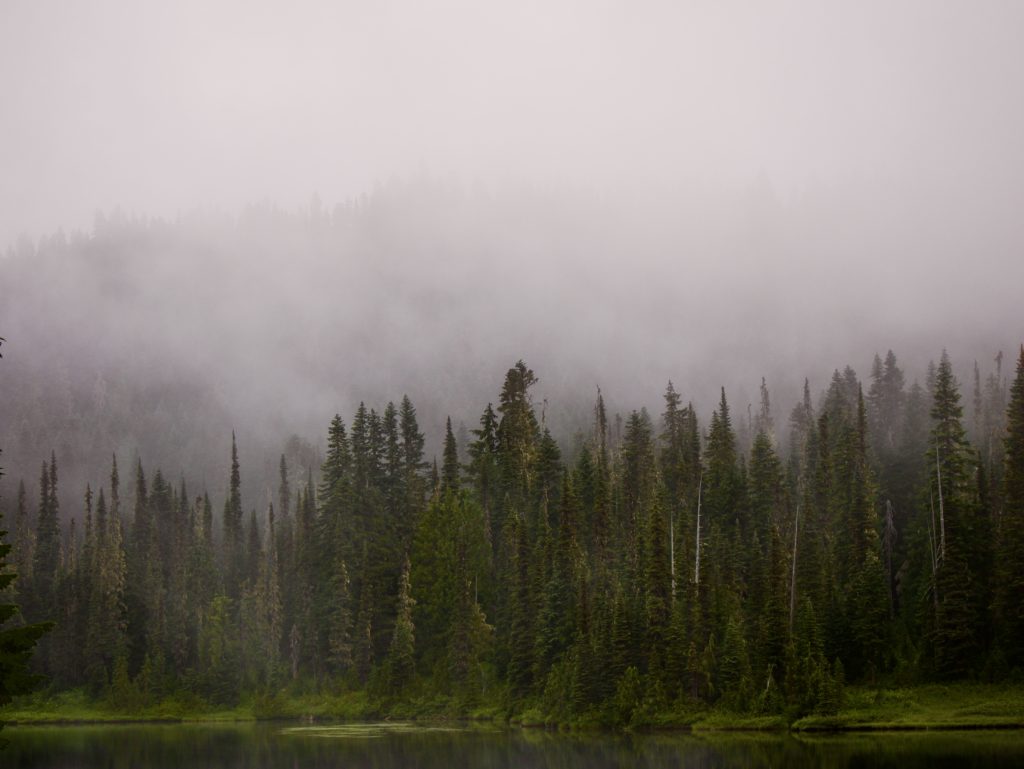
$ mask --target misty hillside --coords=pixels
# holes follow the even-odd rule
[[[947,346],[965,381],[977,356],[986,374],[998,349],[1014,349],[1015,285],[1021,264],[980,271],[976,261],[953,259],[940,268],[923,258],[889,259],[909,236],[886,212],[845,210],[842,196],[781,201],[766,181],[732,193],[713,189],[612,198],[578,190],[507,185],[491,188],[425,179],[394,183],[327,211],[316,198],[299,213],[257,204],[236,217],[214,212],[186,214],[174,221],[99,214],[91,233],[53,234],[35,246],[23,241],[0,260],[0,326],[9,344],[1,372],[0,437],[9,478],[35,479],[39,465],[55,450],[72,496],[102,472],[89,459],[117,454],[200,482],[222,495],[231,431],[237,432],[243,459],[270,478],[287,441],[313,465],[331,414],[351,415],[361,400],[378,409],[407,393],[420,410],[430,453],[437,453],[444,418],[471,430],[508,365],[522,357],[540,372],[537,402],[553,404],[546,417],[565,447],[589,417],[589,400],[599,386],[614,411],[655,404],[669,379],[706,419],[722,385],[741,411],[756,401],[762,375],[782,413],[798,400],[806,376],[817,395],[832,370],[851,365],[866,377],[873,354],[895,347],[912,380]],[[949,254],[962,246],[953,219],[914,234],[913,248]],[[267,480],[248,476],[246,494],[267,498]],[[971,304],[971,285],[987,287],[984,304]]]

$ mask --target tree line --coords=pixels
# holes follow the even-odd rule
[[[328,426],[326,458],[321,467],[294,468],[281,456],[275,506],[246,512],[234,436],[227,498],[217,511],[209,497],[136,462],[125,481],[114,455],[107,484],[84,490],[81,512],[61,526],[56,455],[43,462],[33,500],[22,481],[10,507],[16,597],[28,622],[52,618],[57,627],[41,640],[33,663],[55,689],[81,687],[126,709],[183,693],[220,705],[263,693],[364,690],[383,708],[401,701],[431,698],[461,712],[483,703],[500,704],[510,713],[535,707],[550,718],[624,723],[640,714],[705,703],[747,712],[832,713],[841,705],[844,684],[961,679],[1001,680],[1024,667],[1024,347],[1010,388],[999,369],[984,382],[976,366],[971,420],[946,354],[909,388],[893,353],[876,358],[866,388],[851,368],[836,372],[816,403],[807,384],[779,442],[766,383],[756,412],[736,420],[723,392],[706,428],[670,382],[659,417],[642,409],[610,419],[599,390],[590,422],[563,449],[530,398],[537,376],[521,361],[508,370],[496,406],[488,403],[467,446],[458,447],[449,418],[440,462],[427,463],[415,408],[407,397],[380,410],[361,404],[348,425],[337,415]]]

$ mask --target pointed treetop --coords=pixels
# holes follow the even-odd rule
[[[457,445],[452,428],[450,415],[446,422],[446,431],[443,452],[442,490],[458,491],[459,487],[459,475],[460,471]]]

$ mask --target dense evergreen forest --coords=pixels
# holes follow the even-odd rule
[[[723,394],[707,425],[669,382],[661,414],[609,415],[599,390],[591,417],[576,435],[557,440],[530,393],[538,378],[521,360],[508,370],[500,392],[461,447],[449,419],[440,460],[428,463],[414,405],[407,397],[330,420],[322,466],[294,467],[281,455],[274,504],[260,511],[246,505],[234,436],[227,498],[218,505],[193,480],[168,477],[159,469],[94,456],[110,470],[102,488],[86,487],[72,515],[59,509],[60,466],[54,453],[42,463],[37,484],[22,480],[2,504],[13,537],[16,597],[27,621],[55,619],[57,628],[41,640],[34,662],[55,690],[79,687],[126,710],[182,693],[212,704],[286,692],[365,691],[381,710],[418,698],[459,713],[492,702],[512,714],[530,707],[561,721],[628,722],[636,713],[701,702],[745,712],[830,713],[839,707],[845,682],[999,680],[1024,671],[1024,347],[1010,385],[1000,366],[984,379],[977,368],[968,405],[945,352],[921,384],[908,384],[893,352],[877,358],[866,383],[848,367],[815,399],[808,386],[789,417],[775,414],[764,382],[759,409],[738,419]]]

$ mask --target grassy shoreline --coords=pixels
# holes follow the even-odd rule
[[[1024,685],[932,684],[911,687],[887,688],[848,687],[843,708],[834,716],[807,716],[793,720],[783,715],[751,715],[712,709],[659,713],[632,724],[633,731],[752,732],[796,732],[805,733],[1006,729],[1024,729]],[[440,706],[396,707],[383,714],[360,692],[321,696],[313,695],[251,699],[233,708],[216,708],[196,700],[170,699],[153,706],[131,710],[112,708],[108,704],[89,700],[80,690],[50,696],[40,695],[20,699],[0,713],[0,718],[8,725],[61,725],[84,724],[250,722],[264,720],[301,720],[311,722],[363,721],[382,718],[413,721],[470,720],[506,723],[505,715],[495,707],[467,713]],[[559,729],[569,731],[608,731],[595,723],[558,724],[530,710],[506,721],[518,728]]]

